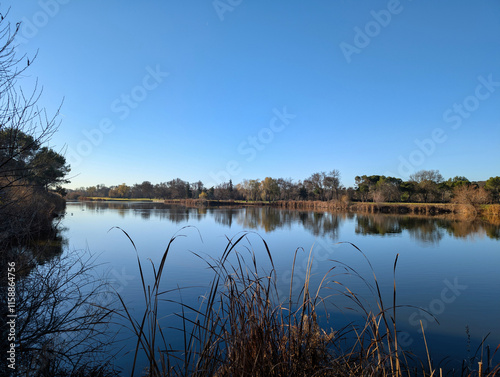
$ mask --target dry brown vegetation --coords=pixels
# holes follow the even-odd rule
[[[492,204],[485,207],[484,214],[489,217],[494,218],[500,218],[500,204]]]
[[[307,201],[303,200],[283,201],[278,201],[272,204],[282,208],[293,209],[316,210],[330,210],[328,211],[337,210],[345,210],[349,209],[350,202],[348,197],[345,195],[338,200],[320,201]]]
[[[463,185],[455,188],[453,194],[452,203],[455,203],[459,205],[458,211],[463,214],[470,216],[477,216],[481,210],[481,205],[491,202],[491,197],[490,193],[481,187],[475,187],[471,185]]]
[[[65,207],[65,201],[60,195],[47,192],[36,187],[25,185],[9,187],[1,191],[0,214],[2,217],[2,221],[0,225],[0,243],[10,241],[23,240],[23,242],[29,241],[42,235],[46,236],[52,233],[54,229],[53,224],[54,218],[63,212]]]
[[[142,279],[146,306],[138,319],[133,316],[124,301],[120,298],[125,311],[124,315],[137,339],[134,366],[139,352],[144,352],[149,360],[145,373],[149,376],[374,376],[439,376],[443,371],[431,361],[430,355],[420,361],[400,348],[397,338],[396,314],[398,306],[396,302],[396,278],[391,306],[385,306],[375,273],[371,285],[352,268],[332,260],[332,267],[317,287],[312,287],[310,280],[313,260],[310,254],[306,277],[299,292],[293,291],[295,260],[293,261],[289,295],[281,302],[278,294],[276,273],[273,267],[269,273],[262,273],[254,253],[242,245],[248,234],[242,234],[230,240],[220,260],[207,261],[215,276],[201,306],[197,308],[179,301],[180,312],[175,315],[183,321],[180,329],[185,347],[181,350],[171,349],[160,320],[166,315],[158,311],[160,300],[168,300],[160,285],[170,249],[176,237],[172,238],[158,266],[153,265],[154,283],[146,285],[140,258],[138,263]],[[322,305],[332,297],[323,295],[324,289],[332,285],[341,287],[344,296],[348,297],[364,316],[364,325],[325,330],[320,324]],[[373,289],[378,310],[368,310],[360,297],[336,280],[336,268],[360,278]],[[500,373],[500,367],[490,367],[490,363],[474,360],[475,368],[464,367],[460,370],[451,371],[446,375],[467,376],[493,376]],[[272,255],[262,239],[269,263],[273,266]],[[352,245],[365,259],[371,269],[371,264],[360,249]],[[353,337],[353,342],[345,343],[348,335]],[[397,256],[393,267],[396,274]],[[245,255],[251,258],[245,262]]]

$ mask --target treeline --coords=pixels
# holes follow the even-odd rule
[[[72,200],[87,197],[170,199],[244,200],[251,201],[303,200],[326,201],[391,202],[445,203],[452,202],[471,204],[499,203],[500,177],[493,177],[481,182],[471,182],[465,177],[456,177],[444,180],[438,170],[422,170],[414,174],[406,181],[399,178],[376,175],[355,177],[355,187],[344,187],[340,181],[340,171],[334,170],[328,173],[322,172],[313,174],[305,180],[294,181],[290,179],[266,177],[262,180],[256,179],[244,180],[236,185],[231,181],[207,188],[201,181],[191,183],[178,178],[170,181],[156,184],[147,181],[129,186],[125,184],[109,187],[103,184],[74,190],[68,190],[67,199]]]

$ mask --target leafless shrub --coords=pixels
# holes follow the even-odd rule
[[[107,332],[113,309],[102,305],[111,303],[108,299],[110,292],[105,278],[95,276],[95,259],[86,252],[75,252],[61,256],[54,255],[42,264],[38,254],[44,252],[43,247],[29,249],[19,248],[11,253],[10,260],[16,261],[16,373],[20,376],[60,376],[87,375],[106,376],[116,374],[108,364],[112,357],[108,353],[114,337]],[[2,301],[7,297],[6,290],[2,285]],[[6,302],[2,302],[2,309],[7,307]],[[7,327],[2,326],[3,333]],[[1,259],[4,266],[5,258]]]

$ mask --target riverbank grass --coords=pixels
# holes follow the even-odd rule
[[[421,361],[400,347],[397,335],[396,271],[398,256],[394,260],[394,281],[391,304],[383,303],[380,286],[370,262],[359,248],[350,243],[354,251],[362,255],[374,276],[371,284],[352,268],[338,261],[330,261],[332,266],[316,287],[311,286],[311,275],[314,257],[311,251],[307,265],[307,272],[298,292],[292,288],[296,278],[294,274],[298,250],[294,252],[288,296],[280,297],[272,255],[265,241],[260,238],[271,270],[264,274],[246,232],[230,239],[220,259],[204,259],[209,269],[213,270],[213,279],[199,307],[167,298],[169,293],[159,289],[173,242],[179,235],[172,237],[158,265],[151,262],[154,279],[151,285],[145,283],[145,272],[137,253],[137,260],[143,287],[145,306],[139,317],[135,317],[120,295],[126,319],[137,340],[134,356],[134,369],[140,352],[144,352],[148,360],[146,376],[372,376],[439,376],[444,371],[434,364],[430,355]],[[364,322],[360,325],[351,324],[338,329],[326,328],[321,324],[326,313],[326,303],[334,297],[324,293],[339,286],[342,293],[363,316]],[[179,310],[175,315],[182,323],[179,329],[183,342],[183,349],[172,349],[160,321],[169,313],[161,313],[159,307],[162,300],[178,303]],[[362,280],[373,293],[377,308],[374,312],[366,307],[362,298],[338,281],[335,276],[349,274]],[[493,376],[500,372],[500,366],[493,368],[480,359],[475,368],[466,367],[447,375],[468,376]],[[124,232],[136,250],[133,240]],[[425,349],[427,344],[424,334]]]

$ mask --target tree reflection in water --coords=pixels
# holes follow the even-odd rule
[[[420,243],[437,245],[441,241],[445,234],[458,238],[466,238],[480,236],[486,236],[493,239],[500,239],[500,225],[485,221],[475,220],[471,221],[463,220],[441,218],[387,215],[357,215],[356,219],[357,221],[355,233],[365,235],[379,235],[383,236],[403,233],[405,230],[410,236],[410,237]]]
[[[318,237],[328,237],[334,240],[338,239],[339,229],[342,222],[355,220],[355,234],[368,235],[390,236],[407,232],[413,240],[428,245],[437,245],[443,238],[445,234],[459,238],[486,236],[493,239],[500,239],[500,220],[492,218],[488,221],[455,219],[451,218],[436,218],[427,216],[411,216],[376,214],[358,214],[347,212],[332,212],[287,210],[270,207],[221,207],[217,208],[205,207],[188,207],[158,203],[116,202],[84,202],[81,209],[103,213],[108,210],[117,210],[121,217],[130,216],[138,216],[146,220],[152,217],[162,220],[167,220],[176,224],[198,221],[206,217],[212,218],[216,223],[231,228],[235,223],[244,229],[271,232],[284,228],[290,229],[292,224],[300,224],[309,232]]]
[[[394,234],[401,233],[403,229],[400,225],[399,219],[396,217],[390,217],[371,215],[373,216],[361,215],[357,215],[357,224],[355,230],[356,234],[369,235],[379,235]]]

